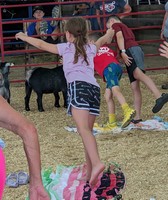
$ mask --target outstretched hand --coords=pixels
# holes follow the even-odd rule
[[[34,187],[31,187],[29,190],[29,200],[50,200],[48,193],[46,192],[43,186],[38,186]]]
[[[162,56],[168,58],[168,42],[164,41],[163,44],[160,44],[160,48],[159,49],[161,57]]]
[[[16,40],[20,39],[24,41],[24,38],[28,37],[27,36],[25,33],[21,32],[17,33],[15,36]]]

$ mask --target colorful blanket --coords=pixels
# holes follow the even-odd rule
[[[112,163],[111,163],[104,172],[98,179],[98,181],[94,188],[91,188],[88,182],[82,180],[82,177],[84,177],[86,172],[86,167],[85,165],[73,166],[68,166],[70,167],[58,165],[56,169],[56,173],[53,173],[51,169],[43,170],[42,172],[42,176],[43,184],[48,192],[50,196],[51,200],[107,200],[109,199],[118,200],[122,198],[121,191],[124,188],[125,184],[125,178],[124,174],[118,164]]]
[[[124,131],[130,131],[132,129],[150,130],[161,131],[168,130],[168,122],[166,122],[161,118],[157,116],[154,116],[153,119],[148,120],[140,122],[141,123],[136,124],[130,123],[127,127],[123,129],[119,126],[110,130],[110,133],[116,134],[120,133]],[[102,125],[98,126],[98,125],[93,128],[93,135],[96,135],[102,133],[104,133],[107,132],[102,130]],[[68,126],[64,127],[67,131],[72,132],[77,132],[77,131],[76,127],[72,126]]]

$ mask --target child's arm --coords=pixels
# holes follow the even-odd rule
[[[119,50],[124,50],[125,48],[124,42],[124,38],[122,32],[120,31],[116,33],[117,42]]]
[[[98,50],[102,45],[104,45],[106,43],[110,43],[111,42],[114,35],[114,30],[110,29],[109,28],[106,32],[106,34],[98,39],[95,43],[95,44]]]
[[[51,53],[58,54],[58,50],[56,45],[55,44],[51,44],[44,41],[43,40],[31,37],[28,36],[22,32],[20,32],[15,35],[16,39],[21,39],[21,40],[26,42],[41,50],[43,50]]]

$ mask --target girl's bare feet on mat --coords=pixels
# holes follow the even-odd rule
[[[106,166],[102,163],[97,164],[96,166],[92,167],[92,171],[90,181],[89,180],[90,186],[94,186],[97,182],[98,180],[98,176],[104,171],[105,167]]]
[[[86,182],[90,180],[90,175],[86,174],[86,175],[80,178],[77,178],[78,181],[81,181]]]

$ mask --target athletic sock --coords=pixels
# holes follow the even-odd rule
[[[109,114],[109,122],[110,124],[116,122],[116,115],[114,114]]]
[[[129,108],[130,108],[128,104],[127,103],[123,103],[125,104],[121,104],[123,105],[121,106],[124,112],[125,114],[126,112]]]

